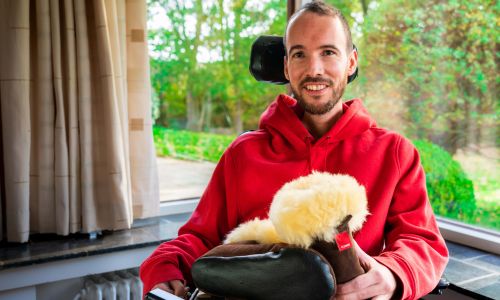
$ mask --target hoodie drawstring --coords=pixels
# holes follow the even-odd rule
[[[305,137],[305,142],[307,146],[307,163],[308,173],[312,173],[312,162],[311,155],[312,157],[311,148],[312,148],[311,141],[312,137],[308,136]]]
[[[307,167],[309,172],[312,172],[314,170],[322,171],[326,171],[327,167],[329,150],[332,145],[330,145],[330,141],[331,137],[326,135],[319,143],[317,141],[313,146],[312,140],[314,139],[311,137],[306,137],[305,141],[307,148]]]
[[[326,171],[327,169],[327,164],[328,152],[329,154],[328,148],[330,147],[330,143],[329,142],[330,136],[326,136],[325,150],[324,167],[323,171]]]

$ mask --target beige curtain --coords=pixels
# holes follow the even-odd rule
[[[2,181],[3,209],[1,216],[6,239],[13,242],[26,242],[30,233],[55,233],[63,235],[76,232],[88,232],[107,229],[121,229],[130,227],[133,219],[154,216],[158,210],[159,200],[158,183],[152,134],[152,121],[150,115],[150,89],[146,31],[146,0],[96,0],[92,1],[72,0],[0,0],[0,43],[0,95],[4,177]]]

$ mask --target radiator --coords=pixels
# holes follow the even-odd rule
[[[130,270],[126,270],[87,276],[84,280],[83,288],[76,294],[73,300],[141,300],[143,287],[138,275],[137,269],[132,269]]]

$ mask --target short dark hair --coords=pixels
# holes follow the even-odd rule
[[[316,1],[312,1],[305,4],[297,11],[292,15],[288,21],[287,25],[285,29],[284,40],[285,48],[286,46],[286,38],[287,32],[289,25],[300,13],[305,12],[310,12],[322,16],[330,16],[339,18],[343,26],[344,32],[346,37],[346,41],[347,51],[351,51],[353,48],[352,37],[351,33],[350,28],[344,16],[340,11],[340,10],[320,0]]]

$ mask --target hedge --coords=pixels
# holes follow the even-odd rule
[[[448,152],[439,146],[430,142],[422,140],[413,141],[420,154],[421,160],[426,176],[428,194],[435,213],[442,216],[451,218],[466,222],[474,222],[474,215],[476,207],[476,201],[472,182],[467,176],[458,162],[454,160]]]

